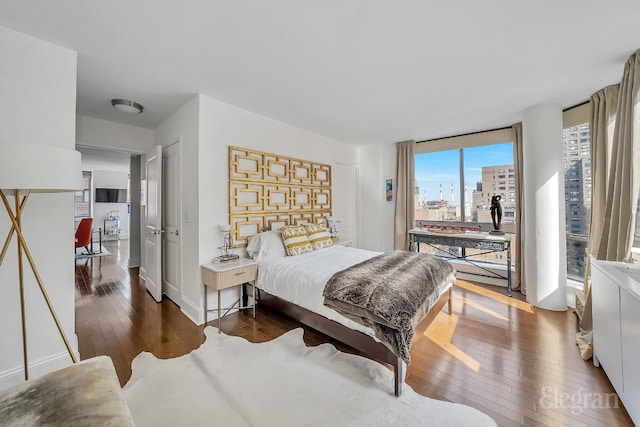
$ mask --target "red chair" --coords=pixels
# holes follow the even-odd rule
[[[80,222],[76,230],[75,235],[75,248],[77,253],[77,248],[84,247],[87,251],[87,253],[91,253],[89,246],[92,241],[92,234],[93,218],[83,218]]]

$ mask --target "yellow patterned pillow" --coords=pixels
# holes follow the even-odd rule
[[[333,243],[329,232],[324,225],[316,224],[307,224],[304,226],[309,240],[314,249],[315,250],[333,246]]]
[[[288,256],[292,256],[312,252],[314,249],[309,240],[306,232],[304,226],[288,226],[280,228],[282,239]]]

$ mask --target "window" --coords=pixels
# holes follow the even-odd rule
[[[563,141],[564,153],[568,158],[564,165],[565,201],[565,219],[567,238],[567,274],[569,278],[580,281],[584,279],[586,256],[586,249],[588,238],[590,210],[591,165],[589,127],[589,123],[581,123],[576,126],[568,127],[563,130]],[[575,138],[575,130],[580,129],[580,146],[574,145],[576,141],[570,138]]]
[[[469,230],[478,230],[487,231],[493,229],[490,208],[492,196],[500,194],[502,210],[502,227],[505,232],[515,233],[515,186],[513,162],[513,142],[465,142],[457,144],[446,143],[441,145],[441,151],[426,145],[416,148],[415,166],[416,174],[416,226],[435,226]],[[466,255],[473,260],[506,265],[506,259],[498,252],[487,253],[472,249],[466,249]],[[440,247],[436,249],[421,244],[421,251],[442,255],[460,253],[460,248]],[[507,194],[506,181],[507,171],[512,185]],[[477,134],[465,137],[456,137],[451,139],[473,139]],[[510,129],[504,136],[511,138]],[[460,148],[449,149],[452,145]],[[427,151],[430,147],[434,151]]]
[[[75,193],[74,206],[75,218],[91,217],[90,207],[91,205],[91,172],[87,171],[82,171],[82,190]]]

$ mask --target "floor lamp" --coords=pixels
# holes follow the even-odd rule
[[[0,254],[0,267],[1,267],[12,240],[16,237],[22,333],[23,357],[25,380],[29,378],[28,371],[26,309],[24,278],[24,258],[28,262],[51,315],[73,362],[77,361],[47,293],[23,234],[22,214],[30,194],[37,193],[75,192],[82,188],[81,165],[81,154],[74,150],[54,146],[19,142],[8,142],[0,140],[0,197],[10,221],[10,227]]]

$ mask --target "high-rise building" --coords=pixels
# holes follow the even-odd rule
[[[498,165],[496,166],[486,166],[482,167],[482,181],[477,183],[476,188],[472,193],[473,206],[472,207],[472,216],[476,222],[485,223],[492,223],[490,212],[491,200],[494,195],[501,195],[500,201],[503,213],[502,220],[502,224],[515,223],[516,194],[515,173],[513,165]]]
[[[565,178],[565,209],[567,241],[567,272],[569,276],[578,277],[584,277],[584,272],[586,257],[587,238],[589,230],[589,224],[592,182],[590,148],[590,136],[589,125],[584,124],[563,129],[563,150]]]

